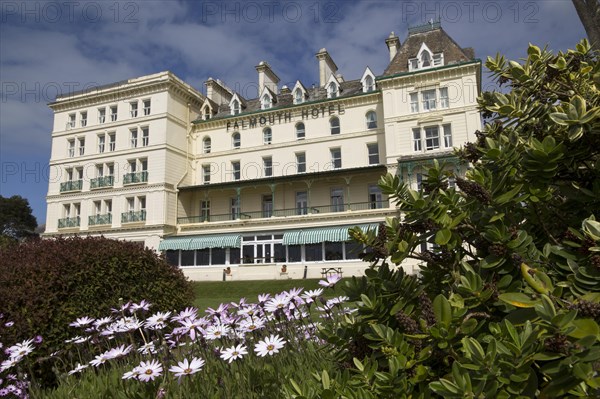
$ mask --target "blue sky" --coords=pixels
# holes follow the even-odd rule
[[[39,224],[45,223],[45,197],[52,174],[48,166],[51,145],[52,113],[47,105],[57,93],[67,94],[71,91],[168,70],[204,93],[203,82],[209,77],[218,78],[247,97],[255,97],[257,74],[254,68],[262,59],[268,61],[283,83],[291,86],[299,78],[306,86],[318,81],[318,64],[314,54],[321,48],[326,48],[347,80],[360,78],[366,66],[381,75],[389,60],[385,40],[392,30],[404,41],[409,27],[440,17],[443,27],[460,46],[474,48],[477,57],[483,59],[499,52],[511,59],[524,58],[528,42],[558,51],[571,48],[586,35],[570,0],[512,1],[389,1],[269,0],[247,1],[85,1],[19,1],[3,0],[0,4],[0,194],[6,196],[18,194],[28,199]],[[484,88],[494,89],[489,79],[484,79]]]

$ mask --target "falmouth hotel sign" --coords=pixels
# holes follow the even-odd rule
[[[245,118],[238,119],[233,122],[227,122],[227,132],[231,129],[235,131],[267,126],[284,123],[293,122],[293,118],[292,111],[282,111],[263,116],[249,116]],[[320,106],[304,109],[301,112],[301,120],[314,119],[337,114],[342,116],[345,112],[344,106],[341,103],[336,105]]]

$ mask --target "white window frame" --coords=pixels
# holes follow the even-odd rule
[[[413,92],[415,93],[410,93],[410,102],[411,112],[414,113],[418,113],[419,111],[419,93],[417,92]]]
[[[98,108],[98,120],[99,124],[102,124],[106,122],[106,107],[101,107],[103,108]]]
[[[272,158],[273,157],[269,156],[267,157],[263,157],[263,171],[264,177],[272,177],[273,175],[273,163]]]
[[[241,179],[241,166],[240,161],[233,161],[231,162],[232,168],[232,180],[235,181],[240,181]]]
[[[130,132],[130,148],[137,148],[138,140],[138,130],[137,128],[133,128],[129,130]]]
[[[371,165],[376,165],[380,164],[378,143],[368,143],[367,145],[368,159],[368,164]]]
[[[78,145],[78,154],[81,156],[85,155],[85,137],[81,137],[77,139]]]
[[[211,153],[212,146],[212,142],[210,137],[204,137],[203,142],[203,153],[207,154]]]
[[[130,115],[133,119],[134,118],[138,116],[138,102],[137,100],[129,103],[130,105]]]
[[[422,99],[423,111],[432,111],[436,110],[437,102],[437,98],[436,91],[435,89],[431,89],[429,90],[425,90],[421,92]]]
[[[71,158],[75,156],[75,139],[68,139],[68,141],[67,156]]]
[[[335,116],[331,118],[330,118],[329,122],[330,128],[330,134],[332,135],[336,135],[341,133],[341,123],[339,117]],[[337,126],[334,126],[333,122],[336,121],[337,121]]]
[[[443,87],[439,89],[440,107],[441,108],[449,108],[449,104],[448,87]]]
[[[339,86],[336,82],[332,81],[330,81],[327,86],[327,98],[332,99],[339,97]]]
[[[233,149],[237,149],[241,148],[241,134],[238,132],[234,132],[232,135],[232,147]]]
[[[86,127],[87,125],[87,118],[88,112],[86,111],[81,111],[80,114],[80,126],[82,127]]]
[[[306,131],[306,127],[304,123],[302,122],[300,122],[295,125],[296,140],[303,140],[305,139]],[[300,127],[300,126],[302,126],[301,130]]]
[[[425,151],[432,151],[437,150],[441,148],[440,137],[440,130],[439,126],[435,125],[436,126],[428,126],[424,127],[425,134],[424,135],[424,139],[425,143],[424,147]]]
[[[237,115],[241,113],[241,105],[239,100],[235,99],[233,99],[231,105],[231,115]]]
[[[416,152],[421,152],[423,151],[422,140],[421,128],[417,127],[412,129],[413,139],[413,151]]]
[[[114,132],[108,134],[109,140],[108,145],[109,143],[109,151],[111,152],[115,151],[116,147],[116,132]]]
[[[265,93],[261,98],[261,109],[265,110],[268,109],[272,108],[272,100],[271,96],[267,93]]]
[[[453,143],[452,134],[451,124],[444,124],[442,126],[444,141],[444,147],[447,148],[451,148],[453,147]]]
[[[377,128],[377,115],[375,111],[371,110],[365,114],[366,126],[368,130],[375,129]]]
[[[150,115],[151,111],[151,99],[144,99],[146,100],[142,100],[143,106],[143,112],[144,116],[146,116]]]
[[[104,134],[100,134],[102,135],[98,135],[98,153],[103,153],[105,152],[106,144],[106,135]]]
[[[114,122],[118,120],[118,106],[116,105],[112,106],[110,106],[110,118],[111,122]]]
[[[147,126],[141,128],[142,134],[142,147],[147,147],[149,144],[149,127]]]
[[[332,169],[341,169],[342,167],[342,160],[341,147],[336,147],[334,148],[330,148],[330,152],[331,158]]]
[[[269,127],[267,127],[263,129],[263,143],[266,145],[272,144],[272,129]]]
[[[297,152],[296,154],[295,152],[297,171],[297,173],[305,173],[306,171],[306,153],[304,152]]]
[[[209,184],[211,180],[211,168],[210,164],[204,164],[206,165],[202,165],[203,177],[203,184]]]

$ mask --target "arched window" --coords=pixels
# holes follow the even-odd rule
[[[331,82],[328,87],[328,98],[336,98],[338,95],[338,88],[335,82]]]
[[[298,89],[294,92],[294,103],[296,104],[300,104],[303,102],[304,98],[302,90]]]
[[[367,129],[373,129],[377,128],[377,117],[375,112],[373,111],[368,111],[366,114],[366,119]]]
[[[211,111],[210,107],[206,106],[203,110],[203,119],[205,120],[209,120],[211,117]]]
[[[268,128],[263,129],[263,140],[264,144],[271,144],[272,142],[272,132],[271,128],[267,127]]]
[[[203,140],[203,152],[206,153],[210,153],[211,151],[211,141],[210,137],[205,137]]]
[[[232,103],[232,110],[231,108],[232,115],[236,115],[240,113],[240,104],[238,100],[234,100]]]
[[[232,136],[232,144],[233,148],[240,148],[241,144],[240,132],[234,132]]]
[[[330,131],[332,135],[339,134],[340,132],[340,123],[339,118],[335,117],[332,117],[330,120]]]
[[[367,92],[371,92],[375,90],[375,87],[373,78],[371,76],[367,76],[365,79],[365,91]]]
[[[421,67],[430,67],[431,65],[431,57],[430,53],[426,50],[424,50],[421,54]]]
[[[270,109],[272,104],[271,103],[271,99],[268,94],[263,95],[263,96],[261,101],[262,109]]]
[[[296,124],[295,128],[296,130],[296,136],[297,140],[303,140],[305,137],[305,127],[304,123],[300,122],[301,123]]]

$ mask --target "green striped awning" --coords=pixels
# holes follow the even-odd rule
[[[350,237],[348,233],[348,229],[357,225],[348,225],[348,226],[327,227],[298,230],[287,232],[283,234],[283,245],[290,245],[313,244],[323,242],[338,242],[349,241]],[[378,224],[366,224],[362,225],[358,225],[364,231],[371,229],[377,229]]]
[[[158,250],[160,251],[173,250],[190,250],[212,248],[239,248],[241,244],[241,235],[233,234],[228,235],[215,235],[197,236],[175,237],[171,237],[167,238],[160,243]]]
[[[189,249],[195,249],[218,248],[239,248],[241,245],[241,235],[209,235],[205,236],[197,236],[193,237],[190,243]]]
[[[174,250],[187,250],[189,246],[191,239],[190,237],[170,237],[160,242],[158,249],[159,251]]]

